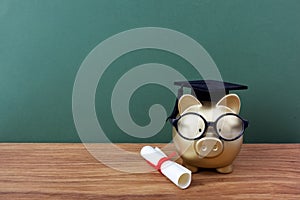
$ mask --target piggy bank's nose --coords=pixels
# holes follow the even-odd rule
[[[215,157],[219,155],[223,150],[223,146],[222,141],[217,138],[213,137],[204,137],[197,141],[194,146],[195,150],[200,157]]]

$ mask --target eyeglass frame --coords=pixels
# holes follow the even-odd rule
[[[171,118],[169,119],[170,123],[174,126],[178,134],[183,138],[187,140],[197,140],[202,138],[203,136],[204,138],[204,133],[205,133],[209,126],[213,127],[215,131],[219,138],[225,141],[232,141],[236,140],[242,136],[244,134],[245,130],[249,125],[249,121],[244,119],[240,116],[234,113],[227,113],[223,114],[217,118],[214,122],[210,122],[206,120],[203,116],[197,113],[193,112],[187,112],[189,113],[185,113],[177,118],[173,119]],[[199,136],[195,138],[189,138],[182,135],[183,134],[178,131],[178,121],[183,117],[190,114],[196,115],[203,119],[205,126],[203,133]],[[216,126],[217,122],[223,117],[228,115],[232,115],[237,117],[243,122],[242,126],[243,125],[241,133],[239,135],[232,139],[228,139],[221,136],[218,131]]]

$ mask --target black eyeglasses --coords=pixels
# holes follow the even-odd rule
[[[181,137],[188,140],[196,140],[201,138],[206,131],[209,126],[212,126],[218,135],[220,139],[227,141],[232,141],[237,139],[242,136],[249,123],[248,121],[241,118],[240,116],[233,113],[228,113],[224,114],[217,118],[216,122],[207,122],[204,117],[197,113],[191,112],[182,115],[176,119],[170,119],[171,124],[173,125]]]

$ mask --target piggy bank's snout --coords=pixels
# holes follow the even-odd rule
[[[222,141],[217,138],[213,137],[205,137],[203,138],[202,138],[196,142],[195,143],[195,147],[194,145],[195,150],[199,156],[203,158],[206,157],[215,157],[222,153],[223,149],[223,145]]]

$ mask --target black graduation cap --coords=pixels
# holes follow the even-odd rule
[[[178,93],[177,99],[172,113],[168,118],[176,118],[176,117],[178,113],[178,100],[183,94],[183,87],[191,88],[191,94],[195,96],[200,101],[207,101],[216,102],[220,100],[224,95],[229,94],[229,91],[234,90],[243,90],[248,88],[247,86],[238,84],[220,81],[212,80],[195,80],[191,81],[180,81],[174,82],[174,85],[180,86]]]

